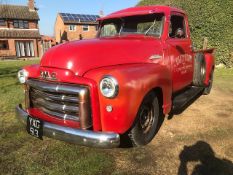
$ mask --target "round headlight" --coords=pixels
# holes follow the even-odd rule
[[[18,78],[20,83],[23,84],[25,83],[28,77],[28,72],[25,70],[23,69],[19,71],[18,74]]]
[[[100,85],[100,90],[103,96],[107,97],[108,98],[113,98],[117,96],[118,94],[119,88],[117,80],[113,77],[109,76],[106,76],[101,80]]]

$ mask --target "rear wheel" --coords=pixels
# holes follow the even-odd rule
[[[206,76],[206,64],[205,60],[204,55],[203,53],[197,53],[194,60],[194,69],[193,80],[193,84],[196,86],[201,87],[205,86],[205,83],[204,83]]]
[[[150,92],[144,99],[140,107],[137,115],[136,122],[131,130],[130,129],[129,136],[130,138],[133,146],[140,146],[148,144],[154,137],[156,134],[159,128],[160,118],[160,108],[158,98],[154,92]]]

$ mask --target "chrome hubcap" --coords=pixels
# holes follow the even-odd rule
[[[145,106],[141,111],[140,116],[140,124],[143,131],[144,134],[145,132],[145,134],[149,132],[151,128],[154,121],[154,114],[153,109]]]

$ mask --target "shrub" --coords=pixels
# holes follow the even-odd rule
[[[217,0],[173,0],[141,0],[138,5],[140,6],[145,5],[169,5],[180,8],[186,11],[189,18],[189,26],[190,24],[191,35],[194,45],[197,49],[201,49],[203,44],[203,38],[207,37],[209,41],[208,43],[208,47],[213,47],[217,49],[215,53],[216,57],[217,64],[222,63],[229,67],[233,65],[232,59],[233,43],[233,9],[232,11],[233,4],[232,0],[227,1]]]

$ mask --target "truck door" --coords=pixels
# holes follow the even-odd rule
[[[173,92],[179,91],[188,85],[192,83],[193,71],[193,58],[192,45],[190,37],[190,33],[188,29],[188,24],[186,16],[182,14],[178,13],[171,14],[170,21],[169,36],[167,41],[169,48],[169,52],[171,63],[173,87]]]

